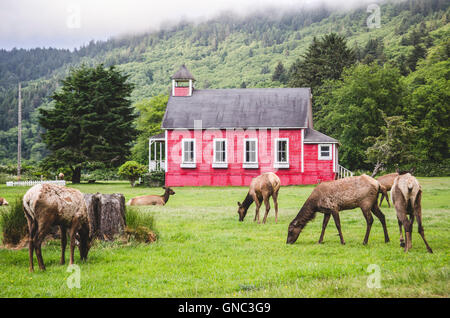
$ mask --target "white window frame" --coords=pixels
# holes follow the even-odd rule
[[[333,149],[332,144],[318,144],[318,160],[332,160],[333,155],[332,154]],[[328,146],[329,148],[329,156],[322,156],[321,154],[322,150],[320,149],[324,146]]]
[[[196,142],[194,138],[183,138],[182,141],[182,162],[180,166],[182,168],[196,168]],[[193,161],[191,162],[185,162],[185,155],[184,157],[185,151],[185,142],[193,142]]]
[[[258,162],[258,139],[256,138],[245,138],[243,142],[243,168],[245,168],[254,169],[259,167]],[[246,159],[246,147],[247,141],[254,141],[255,143],[255,161],[253,162],[247,162]]]
[[[228,146],[227,139],[225,138],[214,138],[213,141],[213,160],[212,167],[215,168],[228,168],[228,156],[227,152],[228,150]],[[217,162],[216,159],[216,142],[225,142],[225,150],[224,148],[225,154],[225,161],[223,162]]]
[[[289,138],[275,138],[274,157],[274,168],[289,168]],[[280,162],[278,161],[279,141],[286,141],[286,162]]]

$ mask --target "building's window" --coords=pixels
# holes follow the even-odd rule
[[[244,142],[244,168],[258,168],[258,158],[257,139],[255,138],[253,139],[245,139]]]
[[[182,162],[181,167],[188,168],[195,168],[195,140],[193,139],[183,139],[182,142]]]
[[[227,168],[227,143],[226,139],[218,138],[219,139],[214,139],[213,143],[214,147],[213,146],[214,150],[213,167],[216,168]]]
[[[321,160],[331,160],[332,158],[332,145],[330,144],[319,144],[318,148],[318,159]]]
[[[277,138],[279,139],[275,139],[275,160],[274,164],[275,168],[288,168],[289,166],[289,143],[288,138]]]

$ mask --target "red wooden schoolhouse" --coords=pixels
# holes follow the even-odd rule
[[[163,133],[150,138],[150,170],[160,169],[165,171],[166,186],[248,186],[252,178],[266,172],[274,172],[280,177],[282,185],[315,184],[324,181],[332,180],[339,176],[351,174],[338,164],[338,141],[313,129],[311,92],[309,88],[276,88],[214,89],[200,90],[194,89],[194,78],[184,65],[172,77],[172,89],[162,123]]]

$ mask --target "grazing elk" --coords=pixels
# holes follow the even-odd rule
[[[10,204],[6,201],[7,200],[1,197],[0,198],[0,206],[5,205],[6,206]]]
[[[366,232],[363,244],[367,244],[373,220],[371,212],[379,219],[383,227],[385,242],[389,242],[389,238],[385,221],[385,217],[379,208],[377,202],[379,193],[384,193],[387,191],[376,180],[371,177],[366,175],[352,177],[321,183],[315,188],[302,207],[298,214],[289,225],[287,243],[292,245],[296,241],[300,233],[307,223],[315,217],[316,212],[324,213],[323,223],[319,243],[322,243],[326,227],[330,217],[332,215],[339,233],[341,244],[345,244],[340,225],[339,211],[360,207],[366,220],[367,224]]]
[[[399,174],[397,171],[396,173],[392,173],[382,176],[381,176],[376,179],[380,184],[386,188],[386,198],[388,203],[389,208],[390,206],[388,193],[387,192],[390,191],[393,185],[395,178],[399,176]],[[381,195],[380,204],[379,202],[380,207],[385,196],[384,193]]]
[[[160,205],[164,206],[168,201],[170,197],[170,195],[174,195],[175,193],[171,188],[167,187],[163,187],[163,188],[166,192],[162,195],[148,195],[136,197],[129,200],[126,205],[136,206],[155,205]]]
[[[279,177],[275,173],[269,172],[261,175],[252,179],[247,196],[242,203],[237,202],[238,206],[239,221],[243,221],[247,213],[248,209],[254,200],[256,207],[254,221],[257,220],[260,224],[259,211],[263,201],[264,202],[266,209],[263,221],[265,224],[270,208],[270,204],[269,199],[271,195],[274,201],[275,211],[275,221],[277,224],[278,214],[278,201],[277,203],[278,194],[281,184]]]
[[[400,233],[400,246],[404,247],[404,251],[407,252],[412,246],[412,241],[411,237],[414,219],[415,217],[417,219],[418,227],[418,231],[424,242],[429,253],[432,253],[432,249],[428,244],[425,238],[424,231],[422,224],[421,201],[422,192],[421,187],[417,179],[409,173],[400,175],[396,178],[392,187],[392,200],[396,210]],[[402,226],[404,227],[406,242],[404,241],[402,231]]]
[[[41,270],[45,270],[45,266],[43,260],[41,252],[41,245],[44,239],[51,230],[52,226],[59,226],[61,233],[61,257],[60,264],[65,264],[65,249],[67,242],[67,229],[70,237],[70,264],[74,264],[74,250],[77,239],[81,259],[86,261],[90,246],[91,240],[89,230],[89,225],[86,205],[82,193],[78,190],[50,184],[38,184],[29,189],[23,197],[23,203],[24,213],[27,220],[29,232],[29,253],[30,271],[34,271],[33,262],[33,253],[35,249],[39,266]]]

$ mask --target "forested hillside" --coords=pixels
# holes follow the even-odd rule
[[[174,27],[137,36],[91,43],[72,52],[66,50],[46,49],[0,51],[0,143],[0,164],[15,162],[17,145],[17,82],[22,80],[24,113],[24,135],[23,158],[32,162],[40,161],[47,153],[40,137],[42,131],[37,120],[37,108],[51,106],[50,96],[72,67],[82,64],[93,65],[103,63],[107,66],[116,64],[118,70],[123,72],[135,86],[131,97],[133,104],[168,91],[170,77],[181,64],[186,64],[197,79],[196,88],[276,87],[289,85],[288,81],[274,75],[275,68],[281,63],[286,71],[304,54],[313,39],[334,32],[344,36],[355,53],[357,60],[365,64],[375,63],[392,65],[404,76],[411,76],[409,85],[416,85],[411,74],[416,72],[421,60],[425,60],[430,52],[444,49],[444,55],[449,53],[450,16],[448,0],[409,0],[405,1],[390,1],[381,5],[381,28],[368,29],[366,21],[369,15],[364,7],[347,12],[332,12],[324,6],[315,9],[284,12],[271,10],[243,17],[224,14],[204,23],[181,22]],[[331,134],[340,132],[335,129]],[[418,70],[425,73],[423,67]]]

